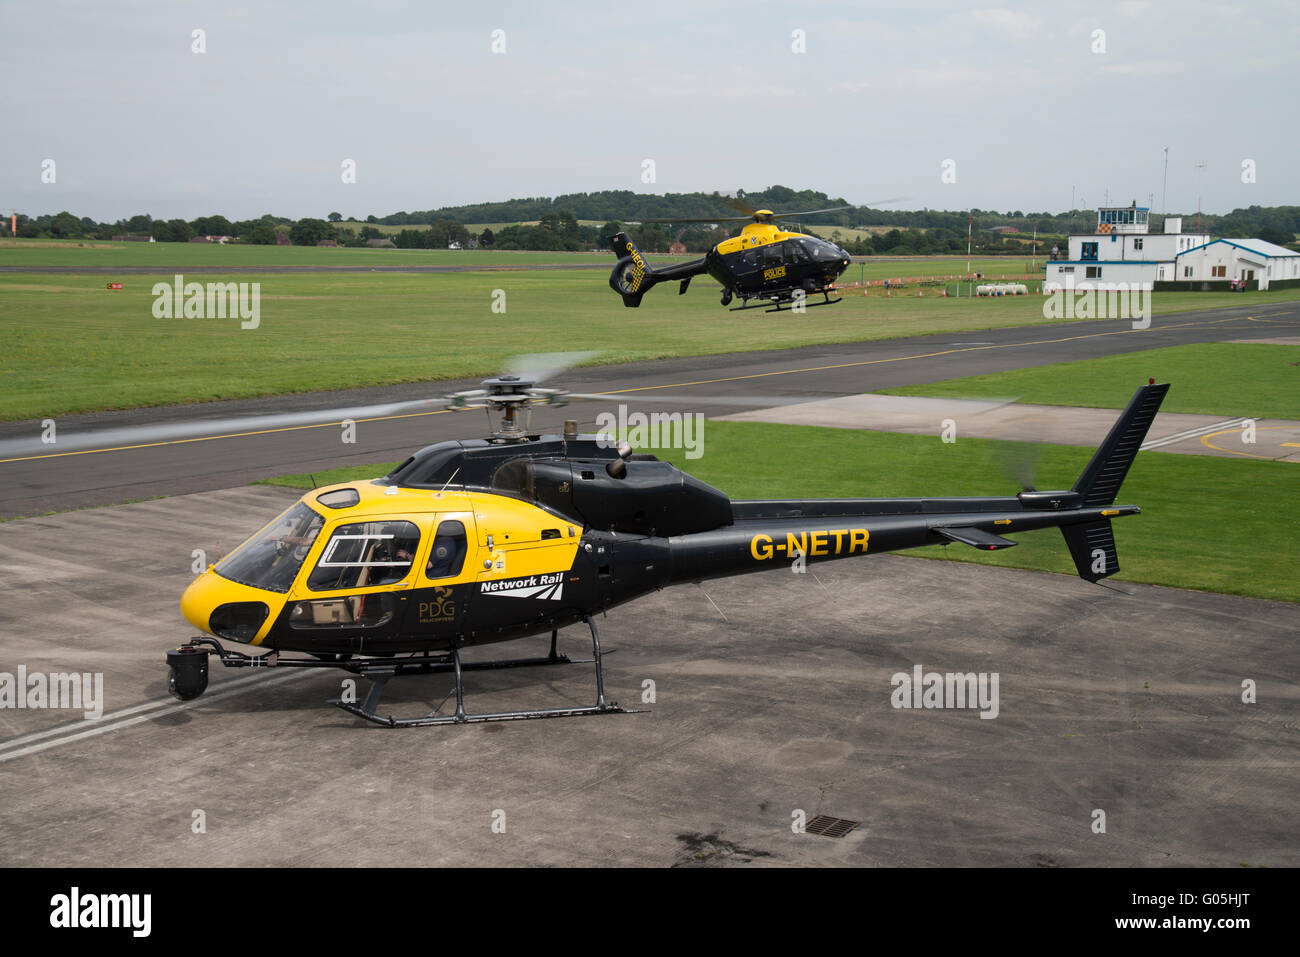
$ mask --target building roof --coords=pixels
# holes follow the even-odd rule
[[[1241,238],[1227,239],[1219,238],[1184,251],[1177,255],[1181,256],[1217,243],[1224,243],[1265,258],[1292,257],[1300,256],[1300,252],[1295,251],[1258,238]]]

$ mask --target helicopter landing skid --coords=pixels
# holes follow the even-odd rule
[[[546,657],[510,659],[462,663],[457,648],[445,653],[410,656],[356,659],[346,658],[280,658],[278,650],[264,655],[249,655],[224,648],[216,639],[204,636],[190,639],[185,646],[168,654],[171,688],[176,697],[188,700],[201,694],[207,685],[207,659],[214,655],[225,667],[289,667],[341,669],[374,681],[363,704],[338,700],[329,702],[361,718],[386,727],[405,727],[635,712],[608,701],[604,697],[602,657],[613,652],[601,652],[595,621],[587,617],[593,640],[593,659],[575,659],[557,653],[557,631],[552,631],[550,652]],[[597,704],[587,707],[548,709],[471,714],[464,709],[463,671],[570,664],[595,663]],[[389,679],[404,675],[455,672],[456,713],[451,715],[430,714],[420,718],[398,718],[377,713],[383,690]]]
[[[793,307],[786,309],[781,308],[783,304],[790,304],[794,300],[786,299],[780,300],[763,300],[758,304],[750,306],[747,299],[742,306],[732,308],[728,311],[740,311],[756,309],[761,309],[766,313],[794,311]],[[804,299],[803,304],[804,308],[833,304],[842,301],[842,297],[831,299],[828,291],[822,289],[823,300],[814,302]]]
[[[456,712],[450,715],[431,714],[417,718],[400,718],[376,713],[385,686],[390,677],[404,672],[391,670],[391,666],[355,671],[374,680],[371,689],[363,705],[338,700],[331,702],[340,708],[366,720],[387,727],[412,727],[582,716],[602,714],[630,713],[615,702],[608,702],[604,697],[602,660],[604,653],[600,649],[598,634],[594,620],[587,618],[593,641],[593,658],[588,661],[595,663],[597,704],[586,707],[528,710],[470,714],[464,709],[463,671],[482,670],[572,663],[568,657],[556,654],[557,632],[553,630],[550,654],[546,658],[514,659],[462,664],[457,648],[439,657],[442,661],[429,664],[425,670],[435,672],[452,670],[455,675]]]

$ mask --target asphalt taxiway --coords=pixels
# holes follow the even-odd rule
[[[680,399],[640,403],[637,408],[691,410],[690,395],[718,400],[701,407],[709,416],[743,412],[773,401],[801,402],[854,395],[880,389],[1190,343],[1300,335],[1300,302],[1280,302],[1154,317],[1149,329],[1135,330],[1129,321],[1092,321],[759,352],[572,369],[552,384],[574,392],[610,393],[644,400],[667,393]],[[425,444],[451,438],[482,437],[485,429],[481,413],[432,412],[358,421],[354,444],[342,445],[337,425],[267,430],[250,429],[217,438],[68,454],[46,449],[0,456],[0,481],[7,492],[0,501],[0,518],[40,514],[52,510],[128,502],[156,496],[227,488],[276,475],[313,472],[353,464],[398,461]],[[58,418],[60,433],[240,416],[350,407],[442,395],[479,384],[474,380],[405,385]],[[587,402],[533,412],[533,429],[559,431],[565,418],[577,418],[588,429],[603,406]],[[0,440],[40,436],[40,422],[0,422]]]

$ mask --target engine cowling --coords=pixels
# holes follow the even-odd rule
[[[733,524],[731,502],[724,493],[667,463],[655,459],[645,460],[635,456],[628,461],[626,475],[614,479],[606,470],[607,460],[517,460],[502,468],[494,480],[494,487],[512,491],[577,520],[592,529],[667,537],[721,528]]]

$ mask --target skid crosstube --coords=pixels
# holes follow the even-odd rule
[[[226,649],[215,639],[204,637],[192,638],[186,646],[198,652],[202,646],[210,646],[209,655],[215,655],[226,667],[287,667],[334,668],[372,679],[373,684],[363,704],[335,700],[330,702],[345,711],[384,727],[410,727],[625,713],[630,713],[615,702],[607,701],[604,694],[602,659],[605,652],[601,651],[596,623],[589,617],[584,619],[592,632],[593,658],[575,660],[557,653],[557,630],[552,631],[550,653],[544,657],[505,659],[480,662],[462,663],[457,648],[445,653],[406,657],[325,660],[316,659],[280,658],[277,652],[256,656]],[[594,662],[597,688],[596,704],[586,707],[520,710],[475,714],[465,711],[463,672],[470,671],[555,665]],[[384,688],[391,678],[404,675],[439,673],[455,673],[456,712],[451,715],[430,714],[422,717],[402,718],[379,714],[378,709]]]
[[[794,303],[793,299],[785,298],[771,299],[760,296],[752,296],[744,299],[744,305],[733,307],[728,311],[740,311],[756,309],[762,309],[766,312],[777,312],[794,311],[792,306],[788,309],[783,309],[781,305]],[[816,302],[805,299],[802,305],[806,308],[837,303],[842,301],[842,297],[831,299],[828,290],[820,290],[825,299]],[[756,305],[748,305],[750,298],[758,301]]]

